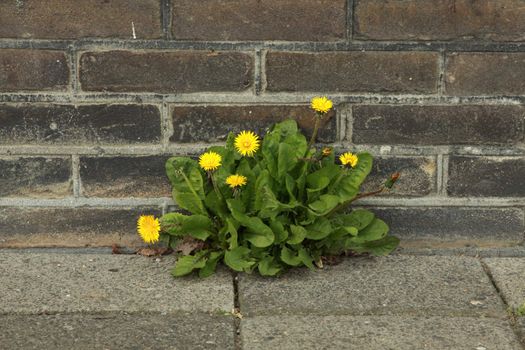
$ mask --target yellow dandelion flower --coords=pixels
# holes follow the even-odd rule
[[[228,176],[225,182],[233,189],[234,188],[246,185],[247,181],[247,179],[245,176],[236,174],[234,175],[232,175]]]
[[[358,162],[358,156],[352,153],[348,152],[343,154],[339,157],[339,158],[342,164],[346,166],[346,165],[350,165],[353,169],[357,164]]]
[[[235,147],[240,154],[244,156],[253,156],[255,152],[259,149],[260,143],[259,138],[256,134],[251,131],[243,131],[236,136],[234,143]]]
[[[332,109],[333,105],[332,101],[325,96],[321,97],[314,97],[311,101],[311,108],[321,114],[325,114]]]
[[[159,241],[160,224],[159,220],[152,215],[143,215],[139,217],[137,224],[139,234],[145,243],[153,243]]]
[[[199,157],[199,165],[206,171],[213,171],[217,169],[221,164],[222,159],[220,155],[219,154],[215,152],[210,151],[203,154]]]

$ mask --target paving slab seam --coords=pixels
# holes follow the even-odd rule
[[[400,248],[391,255],[410,256],[460,256],[476,258],[484,258],[495,257],[499,258],[514,257],[525,257],[525,246],[519,244],[518,246],[501,248],[489,248],[483,249],[474,247],[456,248]],[[33,253],[66,254],[112,254],[112,247],[108,246],[92,247],[36,247],[29,246],[25,247],[0,247],[0,253]],[[135,247],[121,247],[121,254],[135,254]]]
[[[394,255],[417,256],[461,256],[479,258],[498,257],[496,258],[513,257],[525,257],[525,246],[521,244],[515,246],[502,248],[498,247],[482,248],[474,247],[452,248],[400,248],[392,254]]]
[[[239,280],[237,272],[232,272],[232,279],[234,295],[234,310],[231,311],[238,312],[241,318],[234,316],[234,344],[236,350],[242,350],[243,348],[241,331],[242,313],[240,305],[239,294]]]
[[[215,317],[220,317],[222,316],[227,318],[234,317],[231,313],[218,309],[214,311],[201,311],[203,310],[189,311],[181,310],[164,312],[156,311],[136,311],[114,310],[104,310],[88,311],[90,310],[82,311],[50,311],[34,312],[4,311],[0,310],[0,317],[5,316],[72,316],[76,315],[97,316],[106,317],[124,315],[132,315],[140,316],[138,315],[151,316],[173,316],[196,315]]]
[[[479,259],[482,266],[491,283],[499,296],[506,307],[509,314],[508,320],[514,334],[517,340],[521,345],[524,350],[525,350],[525,343],[522,342],[521,337],[521,333],[517,323],[516,316],[510,313],[511,307],[508,301],[498,286],[490,269],[483,259]]]

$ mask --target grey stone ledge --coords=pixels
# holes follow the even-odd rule
[[[89,313],[104,312],[155,312],[169,314],[192,312],[218,313],[229,312],[233,309],[234,296],[231,273],[223,270],[210,278],[204,279],[194,277],[174,279],[169,272],[175,261],[174,256],[151,258],[133,255],[83,254],[16,253],[0,250],[0,296],[0,314],[14,313],[18,314],[65,313],[85,312]]]
[[[418,256],[392,256],[381,258],[361,258],[347,259],[339,265],[327,267],[323,270],[311,271],[304,269],[295,269],[274,280],[253,275],[241,275],[239,282],[239,299],[242,312],[247,315],[313,314],[324,315],[400,315],[483,316],[496,317],[505,316],[505,309],[504,305],[483,269],[479,260],[474,258],[447,256],[426,257]]]
[[[376,316],[262,316],[244,319],[241,323],[243,348],[252,350],[259,349],[287,349],[291,350],[324,349],[363,349],[372,350],[395,349],[413,350],[426,349],[463,349],[518,350],[522,349],[507,320],[493,319],[434,317],[430,315],[426,317]]]

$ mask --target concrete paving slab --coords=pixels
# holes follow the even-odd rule
[[[86,315],[77,314],[63,315],[6,315],[0,316],[0,323],[2,327],[0,334],[0,344],[6,349],[142,349],[234,349],[234,322],[232,316],[211,316],[200,313],[174,315],[130,314],[108,313],[110,314]]]
[[[206,279],[195,277],[174,279],[169,272],[174,264],[174,256],[167,256],[156,259],[133,255],[17,253],[0,251],[0,313],[23,313],[100,312],[113,311],[136,312],[156,312],[173,313],[183,311],[193,311],[210,312],[218,310],[231,311],[233,307],[234,294],[231,274],[226,270]]]
[[[278,278],[263,278],[253,275],[240,275],[239,296],[242,313],[249,315],[304,314],[341,315],[383,315],[394,314],[467,316],[472,315],[500,316],[505,314],[505,307],[484,271],[479,260],[475,258],[458,257],[391,256],[382,258],[368,258],[348,259],[336,266],[327,267],[323,270],[311,271],[304,269],[294,270]]]
[[[508,304],[515,310],[519,306],[525,303],[525,258],[489,258],[482,260],[485,262],[489,269],[493,279]]]
[[[259,316],[244,319],[241,324],[243,348],[251,350],[262,349],[285,349],[289,350],[326,349],[352,349],[375,350],[395,349],[410,350],[430,349],[441,350],[446,349],[463,350],[521,350],[521,347],[507,320],[462,317],[458,318],[438,317],[365,316]]]
[[[518,336],[520,339],[524,347],[525,347],[525,317],[519,317],[521,318],[517,319],[517,323],[516,327],[517,327]]]

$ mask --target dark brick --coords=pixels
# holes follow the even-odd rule
[[[436,145],[445,144],[515,144],[523,141],[525,110],[523,106],[511,105],[482,105],[434,106],[415,106],[369,105],[369,106],[353,106],[353,142],[365,144],[432,144]]]
[[[344,38],[346,29],[346,0],[268,0],[264,1],[256,0],[231,0],[227,1],[217,0],[174,0],[173,5],[173,34],[176,39],[205,40],[220,40],[224,41],[239,40],[280,40],[303,41],[331,41]]]
[[[268,91],[316,91],[349,92],[400,93],[434,93],[437,89],[438,71],[437,54],[429,52],[335,52],[313,53],[268,52],[266,60],[266,67],[267,87]]]
[[[160,141],[160,114],[157,107],[149,105],[82,105],[78,106],[66,105],[54,105],[24,104],[22,105],[0,105],[0,144],[83,144],[151,143]]]
[[[6,157],[0,159],[0,197],[42,197],[46,198],[63,197],[72,194],[71,187],[71,158],[54,158],[32,157]]]
[[[468,0],[389,0],[357,0],[355,8],[354,34],[356,38],[383,40],[433,40],[474,39],[504,41],[521,41],[525,39],[525,9],[521,0],[476,1]]]
[[[401,175],[392,191],[386,192],[384,195],[389,197],[394,196],[424,196],[436,192],[436,159],[433,157],[404,157],[398,156],[394,157],[388,156],[382,156],[380,157],[375,157],[372,171],[363,186],[363,191],[373,191],[379,189],[390,176],[396,172],[400,172]]]
[[[253,57],[245,53],[237,52],[178,51],[174,52],[145,52],[109,51],[107,52],[89,52],[82,55],[80,61],[80,80],[83,89],[89,91],[105,91],[158,92],[169,93],[178,92],[233,91],[244,91],[253,85]]]
[[[69,82],[69,70],[65,53],[60,51],[40,50],[18,49],[0,49],[0,91],[44,90],[65,90]],[[0,19],[0,28],[5,26]]]
[[[165,173],[165,163],[168,157],[156,156],[145,156],[141,157],[105,157],[101,158],[89,157],[82,157],[80,160],[80,173],[82,188],[82,194],[88,197],[167,197],[171,196],[171,191],[169,183]]]
[[[109,37],[132,38],[132,21],[138,39],[149,38],[160,38],[162,32],[160,16],[160,0],[113,0],[109,1],[61,0],[24,0],[22,1],[1,1],[0,6],[0,37],[9,38],[73,39],[87,37]]]
[[[175,106],[172,110],[174,133],[170,140],[174,142],[215,142],[225,140],[230,131],[235,133],[245,130],[252,130],[262,136],[273,123],[289,118],[295,119],[306,134],[310,136],[313,129],[315,114],[308,106],[299,106],[260,105],[256,106],[197,106],[193,107]],[[318,142],[334,142],[337,138],[336,133],[337,129],[335,112],[330,112],[323,120],[323,124],[319,133]]]
[[[373,209],[375,214],[389,224],[392,234],[399,236],[401,240],[414,241],[420,241],[423,245],[442,244],[454,242],[458,245],[474,245],[495,246],[510,245],[523,241],[525,227],[523,210],[516,208],[479,208],[445,207],[430,207],[428,208],[395,208]]]
[[[448,55],[446,61],[446,93],[453,95],[523,95],[525,92],[525,53],[457,53]]]
[[[483,196],[506,197],[525,197],[525,158],[511,157],[490,157],[460,156],[454,155],[449,158],[449,177],[447,187],[447,192],[453,196]]]
[[[140,239],[137,233],[136,225],[138,217],[143,214],[160,216],[161,212],[158,207],[120,208],[39,208],[17,207],[0,207],[0,247],[13,246],[89,246],[110,245],[114,243],[138,243]]]

